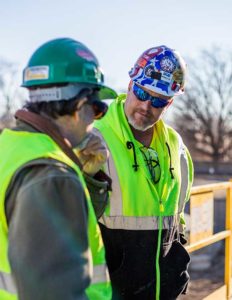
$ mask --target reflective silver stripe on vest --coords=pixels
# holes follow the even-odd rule
[[[189,174],[188,167],[188,160],[187,156],[182,139],[178,134],[179,144],[179,152],[180,158],[181,176],[181,186],[179,200],[178,208],[178,212],[181,213],[183,210],[185,205],[188,188],[189,178],[188,179]]]
[[[122,199],[122,193],[121,191],[119,178],[114,163],[112,156],[111,154],[108,161],[108,171],[109,175],[112,179],[112,193],[110,197],[110,210],[111,214],[116,215],[123,215],[123,207],[122,200],[118,201],[120,199]]]
[[[3,290],[11,294],[17,294],[17,291],[12,277],[11,274],[6,273],[4,272],[0,272],[0,290]]]
[[[107,174],[109,176],[112,178],[112,192],[110,196],[110,214],[115,215],[122,215],[123,213],[122,200],[122,194],[120,186],[119,178],[117,172],[113,159],[111,152],[108,161],[107,159],[107,163],[105,166],[104,170]],[[93,132],[98,136],[105,145],[107,148],[107,145],[104,139],[102,134],[98,129],[94,128],[93,127]],[[110,152],[109,148],[108,149]]]
[[[158,216],[142,217],[137,217],[115,216],[107,216],[103,215],[100,219],[99,222],[103,224],[108,228],[113,229],[117,229],[138,230],[155,230],[159,229],[159,218]],[[178,215],[172,216],[164,216],[163,219],[163,229],[170,229],[175,226],[179,224],[180,217],[179,213]]]
[[[107,266],[105,265],[107,264],[102,264],[104,265],[98,265],[93,267],[93,277],[91,281],[91,284],[95,284],[100,283],[109,282],[110,280]]]

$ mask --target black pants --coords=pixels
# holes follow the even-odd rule
[[[100,226],[106,250],[106,257],[111,279],[113,291],[113,300],[156,300],[156,268],[155,264],[157,245],[158,231],[146,230],[139,231],[127,230],[115,230],[109,229],[100,224]],[[162,231],[162,242],[161,253],[159,262],[160,268],[160,300],[175,300],[180,294],[184,292],[189,280],[189,276],[187,270],[190,260],[188,253],[176,238],[176,233],[165,230]]]

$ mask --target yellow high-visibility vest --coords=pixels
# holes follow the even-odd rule
[[[90,286],[86,289],[86,293],[89,299],[94,300],[110,300],[112,296],[111,285],[109,279],[108,271],[105,260],[105,251],[100,232],[85,181],[79,168],[58,146],[50,137],[42,133],[34,133],[15,131],[5,129],[0,136],[0,155],[2,158],[0,161],[0,168],[1,172],[0,181],[0,253],[0,300],[17,300],[17,289],[11,275],[11,270],[7,255],[8,245],[8,227],[5,212],[5,197],[7,189],[12,178],[16,171],[25,164],[35,159],[44,158],[51,158],[64,163],[75,170],[85,192],[88,206],[88,234],[91,253],[91,258],[93,266],[93,274]]]
[[[110,151],[111,156],[108,165],[113,181],[110,202],[103,216],[99,221],[107,227],[113,229],[144,230],[154,230],[159,229],[159,218],[162,214],[162,229],[169,229],[184,222],[183,215],[183,209],[186,201],[188,200],[193,179],[193,167],[190,155],[181,138],[177,132],[160,120],[155,125],[155,150],[158,156],[161,172],[159,183],[154,183],[141,150],[141,145],[134,137],[131,130],[125,115],[124,106],[126,95],[124,94],[118,97],[110,106],[106,115],[101,120],[95,121],[94,126],[100,133],[103,137]],[[172,166],[172,173],[169,171]],[[139,166],[135,168],[136,163]]]

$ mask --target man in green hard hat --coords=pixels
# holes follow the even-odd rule
[[[111,287],[105,260],[105,253],[94,209],[98,218],[103,213],[106,204],[110,187],[110,178],[100,168],[107,158],[107,151],[100,139],[92,134],[89,130],[94,119],[99,118],[106,112],[106,107],[100,99],[115,97],[116,93],[104,85],[104,79],[97,60],[93,53],[82,43],[68,38],[51,40],[39,47],[31,57],[23,74],[23,86],[29,90],[29,99],[24,108],[16,112],[17,123],[15,128],[4,130],[0,136],[1,168],[0,188],[0,300],[22,300],[82,300],[89,299],[98,300],[111,299]],[[90,196],[95,204],[93,208]],[[79,158],[74,154],[74,148]]]

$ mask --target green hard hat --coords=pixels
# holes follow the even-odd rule
[[[23,72],[23,81],[22,86],[27,88],[46,85],[51,85],[71,83],[78,83],[92,86],[100,88],[99,95],[100,99],[112,99],[117,97],[117,93],[110,88],[104,85],[104,76],[99,66],[99,62],[93,53],[83,44],[75,40],[68,38],[59,38],[50,41],[44,44],[37,49],[31,57],[26,67]]]

